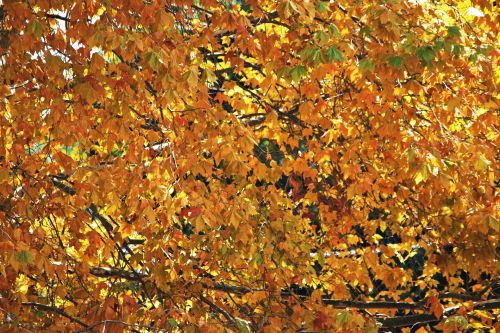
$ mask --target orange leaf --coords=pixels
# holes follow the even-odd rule
[[[444,307],[439,301],[438,297],[434,296],[432,296],[428,299],[427,304],[430,310],[434,315],[438,319],[442,317],[444,311]]]

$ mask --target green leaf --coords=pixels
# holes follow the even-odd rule
[[[261,253],[257,253],[255,258],[255,262],[259,265],[262,265],[264,261],[263,258],[262,254]]]
[[[390,65],[398,69],[402,67],[403,62],[403,58],[400,56],[391,56],[388,61]]]
[[[430,65],[431,61],[434,59],[435,55],[434,49],[430,46],[426,46],[418,49],[416,54],[418,58],[420,58],[426,65]]]
[[[349,323],[351,317],[351,313],[349,311],[345,310],[342,310],[344,311],[339,312],[336,317],[336,324],[337,328],[341,328],[345,326],[348,322]]]
[[[316,10],[321,13],[326,13],[328,10],[328,6],[326,1],[319,1],[316,5]]]
[[[151,51],[145,53],[144,58],[145,63],[152,69],[156,71],[157,71],[161,62],[161,60],[158,54],[158,53]]]
[[[166,320],[168,321],[167,322],[171,327],[176,328],[178,327],[177,321],[175,319],[171,318],[170,318]]]
[[[289,76],[290,74],[291,68],[288,66],[283,66],[276,71],[276,76],[277,74],[278,78],[284,78]]]
[[[251,333],[250,322],[236,316],[234,321],[237,329],[242,333]]]
[[[467,329],[468,325],[467,319],[462,316],[456,315],[454,316],[448,317],[444,323],[444,326],[447,327],[447,326],[451,328],[453,327],[455,329],[463,330]]]
[[[477,53],[473,53],[475,54],[471,54],[469,58],[469,61],[473,63],[475,65],[477,62],[479,58],[479,54]]]
[[[293,81],[298,82],[299,82],[301,78],[307,74],[307,70],[304,66],[300,65],[296,65],[291,71],[290,74]]]
[[[34,258],[32,254],[29,251],[23,250],[19,252],[18,252],[16,256],[17,261],[24,264],[31,264],[34,262]]]
[[[46,316],[46,312],[34,309],[33,308],[33,313],[39,318],[45,318]]]
[[[364,73],[371,72],[374,70],[375,66],[374,62],[371,59],[365,58],[359,64],[360,71]]]
[[[37,20],[33,20],[35,21],[30,22],[27,27],[28,32],[36,38],[40,38],[43,34],[43,25]]]
[[[325,257],[323,253],[318,253],[317,258],[318,263],[320,266],[324,266],[325,264]]]
[[[335,37],[336,37],[340,36],[340,32],[338,28],[335,24],[331,23],[329,27],[329,32]]]
[[[453,44],[453,48],[452,51],[455,56],[459,56],[462,52],[463,54],[464,47],[462,45],[456,44],[454,46]]]
[[[301,57],[303,61],[308,62],[314,62],[314,58],[317,58],[317,53],[320,52],[319,49],[315,48],[306,48],[299,52],[299,56]]]
[[[455,26],[450,26],[447,28],[448,36],[451,37],[459,37],[461,36],[460,29],[459,27]]]
[[[318,42],[318,44],[323,45],[327,43],[329,39],[329,38],[326,32],[322,30],[320,30],[315,33],[315,38]]]
[[[113,149],[111,153],[114,157],[119,157],[123,155],[124,151],[125,150],[119,149]]]
[[[344,60],[344,56],[343,56],[342,52],[337,49],[333,47],[329,47],[327,50],[327,57],[329,62],[336,61],[334,60],[341,62]]]
[[[369,325],[365,326],[364,331],[365,329],[365,333],[378,333],[379,331],[378,327],[376,325],[372,324],[367,324]]]
[[[366,36],[370,36],[372,31],[372,29],[370,27],[366,26],[365,26],[360,30],[363,35]]]
[[[308,61],[315,64],[323,62],[323,55],[320,49],[316,48],[311,50]]]
[[[436,50],[443,49],[445,47],[445,43],[443,39],[439,37],[435,39],[434,44],[435,45],[434,48]]]

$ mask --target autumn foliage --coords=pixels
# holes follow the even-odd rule
[[[0,332],[358,332],[497,331],[500,312],[498,188],[498,101],[499,67],[497,2],[485,0],[372,0],[368,1],[230,0],[22,0],[0,0]]]

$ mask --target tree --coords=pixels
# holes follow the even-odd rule
[[[443,330],[447,332],[493,328],[499,316],[498,171],[495,167],[498,137],[498,29],[494,5],[491,1],[321,1],[193,0],[165,1],[25,0],[0,2],[0,277],[1,331],[140,332],[179,331],[294,332]]]

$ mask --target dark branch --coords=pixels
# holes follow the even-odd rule
[[[200,300],[210,306],[210,308],[223,315],[231,324],[235,325],[235,321],[232,315],[231,315],[226,311],[214,303],[212,302],[202,295],[200,295]]]
[[[378,319],[376,320],[382,324],[382,329],[412,326],[416,324],[422,324],[435,322],[440,321],[432,314],[418,314],[416,315],[412,315],[384,318]]]
[[[89,215],[94,219],[95,219],[99,220],[108,232],[110,232],[114,229],[113,227],[105,217],[99,213],[97,208],[95,204],[91,204],[86,210]]]
[[[89,270],[91,274],[97,277],[109,277],[122,278],[128,280],[135,281],[139,281],[143,280],[141,279],[148,276],[138,272],[134,272],[130,271],[116,269],[112,268],[100,267],[93,267]]]
[[[438,322],[442,318],[437,318],[432,314],[426,313],[424,314],[409,315],[403,316],[393,317],[377,319],[382,325],[382,329],[387,328],[403,327],[407,327],[412,326],[416,324],[422,324]],[[500,309],[500,299],[493,299],[489,300],[475,303],[473,307],[475,309]],[[456,306],[445,309],[443,313],[443,317],[449,316],[455,313],[459,308],[459,306]]]
[[[76,194],[76,190],[73,188],[63,183],[57,179],[53,177],[52,181],[55,186],[64,192],[71,195],[75,195]]]
[[[54,307],[38,303],[32,302],[23,302],[22,305],[36,308],[42,311],[50,312],[58,314],[68,319],[72,322],[76,323],[86,328],[90,327],[89,326],[83,322],[78,319],[71,316],[61,309]]]
[[[360,301],[338,300],[327,298],[322,298],[323,304],[332,306],[336,308],[378,309],[422,310],[426,308],[426,299],[419,302],[406,302],[384,301]],[[147,278],[149,275],[137,272],[127,271],[113,268],[101,267],[93,267],[90,271],[91,274],[98,277],[112,277],[123,278],[129,280],[137,281],[141,278]],[[264,290],[260,289],[254,289],[242,286],[234,286],[222,283],[216,283],[212,285],[203,284],[204,288],[239,294],[245,294]],[[500,300],[495,299],[476,303],[475,307],[483,309],[495,309],[500,308]],[[461,300],[473,300],[478,301],[477,296],[468,295],[453,293],[442,293],[439,298],[451,298]],[[298,295],[288,292],[282,292],[280,297],[288,297],[293,296],[298,297],[303,300],[308,296]]]
[[[76,333],[81,333],[90,331],[92,332],[96,332],[91,330],[97,327],[102,325],[106,326],[106,324],[119,324],[127,327],[131,327],[142,328],[147,329],[147,331],[155,331],[162,332],[166,330],[145,325],[128,323],[120,320],[104,320],[104,321],[94,324],[86,328],[76,331]],[[135,332],[140,332],[140,331],[133,329],[129,329]]]
[[[70,19],[67,17],[56,14],[45,14],[46,17],[49,18],[61,20],[68,22],[70,22]]]

